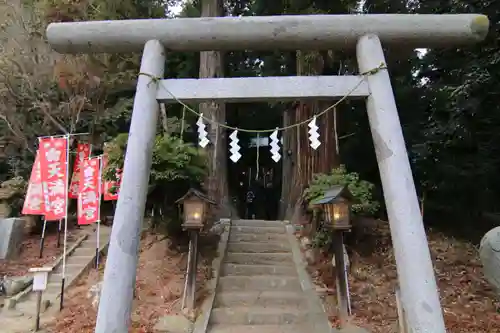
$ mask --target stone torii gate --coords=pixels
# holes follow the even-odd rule
[[[178,99],[187,103],[192,102],[218,101],[225,102],[339,98],[348,95],[366,98],[368,115],[383,187],[394,247],[403,304],[413,333],[445,333],[445,327],[427,241],[389,75],[386,69],[375,71],[360,84],[358,76],[281,77],[151,80],[163,77],[166,51],[252,50],[342,49],[356,47],[359,72],[365,73],[386,64],[381,42],[406,47],[439,47],[477,42],[485,38],[489,28],[487,16],[470,14],[456,15],[418,15],[380,14],[376,15],[326,15],[165,19],[56,23],[48,26],[47,35],[49,42],[55,50],[62,53],[127,52],[143,50],[142,59],[135,98],[120,195],[116,209],[95,333],[128,333],[136,274],[139,237],[144,212],[159,105],[157,101],[171,103]]]

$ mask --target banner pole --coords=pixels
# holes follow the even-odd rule
[[[65,209],[66,209],[64,220],[64,230],[63,249],[62,272],[61,290],[60,301],[60,310],[62,310],[64,306],[64,296],[65,282],[66,266],[67,244],[67,240],[68,218],[68,208],[69,180],[69,143],[70,135],[66,135],[66,185],[65,183],[66,188],[66,205]]]
[[[59,222],[58,227],[57,244],[57,248],[61,248],[60,247],[61,244],[60,239],[62,228],[62,219],[60,219]]]
[[[101,211],[101,207],[102,185],[102,155],[98,158],[99,164],[98,183],[98,211],[97,215],[98,219],[97,221],[96,244],[96,256],[95,267],[98,271],[99,267],[99,259],[100,238],[100,233]]]
[[[43,223],[43,225],[41,238],[40,245],[39,254],[39,258],[41,258],[43,257],[43,253],[45,238],[46,229],[47,221],[44,216]]]
[[[74,133],[72,134],[68,134],[56,135],[44,136],[40,136],[38,137],[39,139],[44,138],[55,138],[68,137],[68,144],[69,142],[69,138],[72,136],[78,136],[89,135],[92,133]]]

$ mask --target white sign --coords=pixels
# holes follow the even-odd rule
[[[47,287],[47,281],[48,273],[46,272],[37,272],[34,274],[33,287],[33,291],[44,291]]]

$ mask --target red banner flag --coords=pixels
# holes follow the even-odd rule
[[[109,201],[118,200],[119,190],[121,175],[121,171],[122,170],[118,169],[116,171],[116,175],[117,181],[113,181],[103,180],[102,184],[103,200],[105,201]],[[103,162],[103,171],[107,166],[107,159],[106,155],[103,155],[102,164]]]
[[[45,219],[48,221],[57,221],[66,217],[68,187],[67,160],[68,139],[65,137],[49,137],[40,139],[40,170],[46,206]]]
[[[45,206],[40,167],[40,151],[37,151],[30,178],[26,195],[24,203],[22,210],[22,214],[27,215],[45,215]]]
[[[101,157],[88,158],[83,162],[82,171],[82,175],[79,186],[80,190],[78,198],[78,224],[81,225],[91,224],[97,222],[100,218],[100,198],[101,194],[100,187],[100,172],[101,174],[100,165]]]
[[[90,155],[90,144],[86,143],[79,143],[77,146],[77,152],[73,168],[73,172],[71,180],[69,194],[69,198],[77,199],[79,192],[79,186],[81,175],[81,170],[84,160],[88,159]]]

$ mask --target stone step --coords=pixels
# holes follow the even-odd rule
[[[210,327],[208,331],[210,333],[304,333],[311,332],[311,328],[306,325],[215,325]]]
[[[16,304],[15,310],[20,312],[27,316],[32,316],[36,315],[36,293],[30,293],[26,299],[21,302]],[[42,302],[49,301],[49,307],[59,307],[60,286],[56,289],[52,289],[44,291],[42,295]],[[42,312],[42,314],[46,309],[42,303]]]
[[[15,309],[23,314],[23,317],[30,316],[35,316],[36,314],[36,301],[33,299],[29,299],[17,304],[16,305]],[[46,311],[41,312],[42,313]]]
[[[252,291],[240,291],[236,292],[221,292],[217,293],[214,303],[214,307],[239,307],[243,306],[252,307],[265,307],[274,308],[287,307],[301,309],[307,308],[307,305],[301,292],[262,291],[260,292]]]
[[[90,242],[85,242],[78,248],[88,250],[93,250],[95,254],[95,251],[97,246],[97,242],[95,241],[88,241]],[[103,245],[109,242],[107,237],[100,240],[99,247],[100,248],[102,249]]]
[[[238,226],[259,227],[284,227],[286,224],[282,221],[257,220],[234,220],[230,223],[233,227]]]
[[[60,296],[62,277],[62,265],[61,265],[51,274],[50,274],[46,289],[42,295],[42,301],[49,300],[52,307],[56,302],[58,305],[58,300]],[[78,264],[74,265],[68,264],[65,276],[65,289],[69,288],[74,281],[89,265]],[[21,302],[16,304],[16,309],[27,315],[34,315],[36,312],[36,294],[32,292],[26,299]]]
[[[81,244],[80,248],[93,248],[95,251],[95,249],[97,246],[97,241],[94,237],[96,236],[94,235],[90,235],[91,238],[86,240],[86,241]],[[99,242],[99,247],[103,247],[101,246],[109,241],[109,235],[105,235],[107,236],[101,236]]]
[[[76,249],[75,249],[71,255],[72,256],[91,256],[95,255],[96,250],[95,248],[87,247],[80,247]]]
[[[285,234],[278,234],[274,233],[268,234],[262,234],[240,233],[235,233],[231,232],[229,238],[229,242],[257,242],[262,243],[262,242],[266,243],[273,242],[288,242],[288,236]]]
[[[231,233],[236,233],[236,234],[240,233],[263,234],[285,234],[286,232],[285,226],[281,226],[269,227],[247,226],[231,226]]]
[[[267,243],[251,242],[229,242],[227,246],[228,252],[237,252],[244,253],[242,252],[257,253],[271,253],[290,252],[291,248],[287,239],[286,242],[271,242]]]
[[[287,266],[294,266],[293,257],[291,253],[244,253],[228,252],[225,257],[224,262],[233,264],[256,265],[264,265]]]
[[[51,281],[47,283],[47,287],[44,293],[52,294],[55,293],[59,293],[61,288],[61,281],[59,280],[57,281]]]
[[[88,264],[86,263],[73,263],[67,262],[66,267],[66,276],[68,276],[68,272],[70,272],[70,271],[74,273],[86,268]],[[63,268],[61,263],[54,271],[53,271],[51,275],[62,275],[62,272]]]
[[[306,324],[308,319],[307,311],[298,310],[294,308],[284,308],[242,307],[233,307],[231,308],[217,308],[213,309],[210,318],[210,324],[239,325],[276,325],[299,324]]]
[[[302,290],[300,283],[297,277],[275,276],[224,276],[219,279],[218,292],[235,291],[285,291],[298,292]]]
[[[97,243],[97,238],[95,233],[91,233],[75,250],[68,254],[66,261],[65,288],[69,288],[74,281],[88,268],[93,266]],[[47,287],[42,296],[42,302],[50,301],[50,306],[59,306],[59,301],[61,288],[63,264],[61,260],[49,276]],[[36,315],[36,294],[32,292],[28,294],[26,298],[16,304],[15,310],[28,316]],[[108,243],[111,228],[106,227],[101,229],[99,241],[101,246]]]
[[[296,276],[297,274],[296,268],[293,266],[284,266],[262,265],[256,265],[234,264],[228,263],[223,265],[221,276],[239,276],[268,275],[291,276]]]
[[[66,261],[66,265],[87,265],[93,258],[93,256],[75,256],[71,255],[73,256],[68,257]]]
[[[58,286],[58,288],[50,290],[46,290],[43,294],[42,296],[42,300],[49,300],[52,306],[56,301],[58,304],[60,297],[60,286]]]

